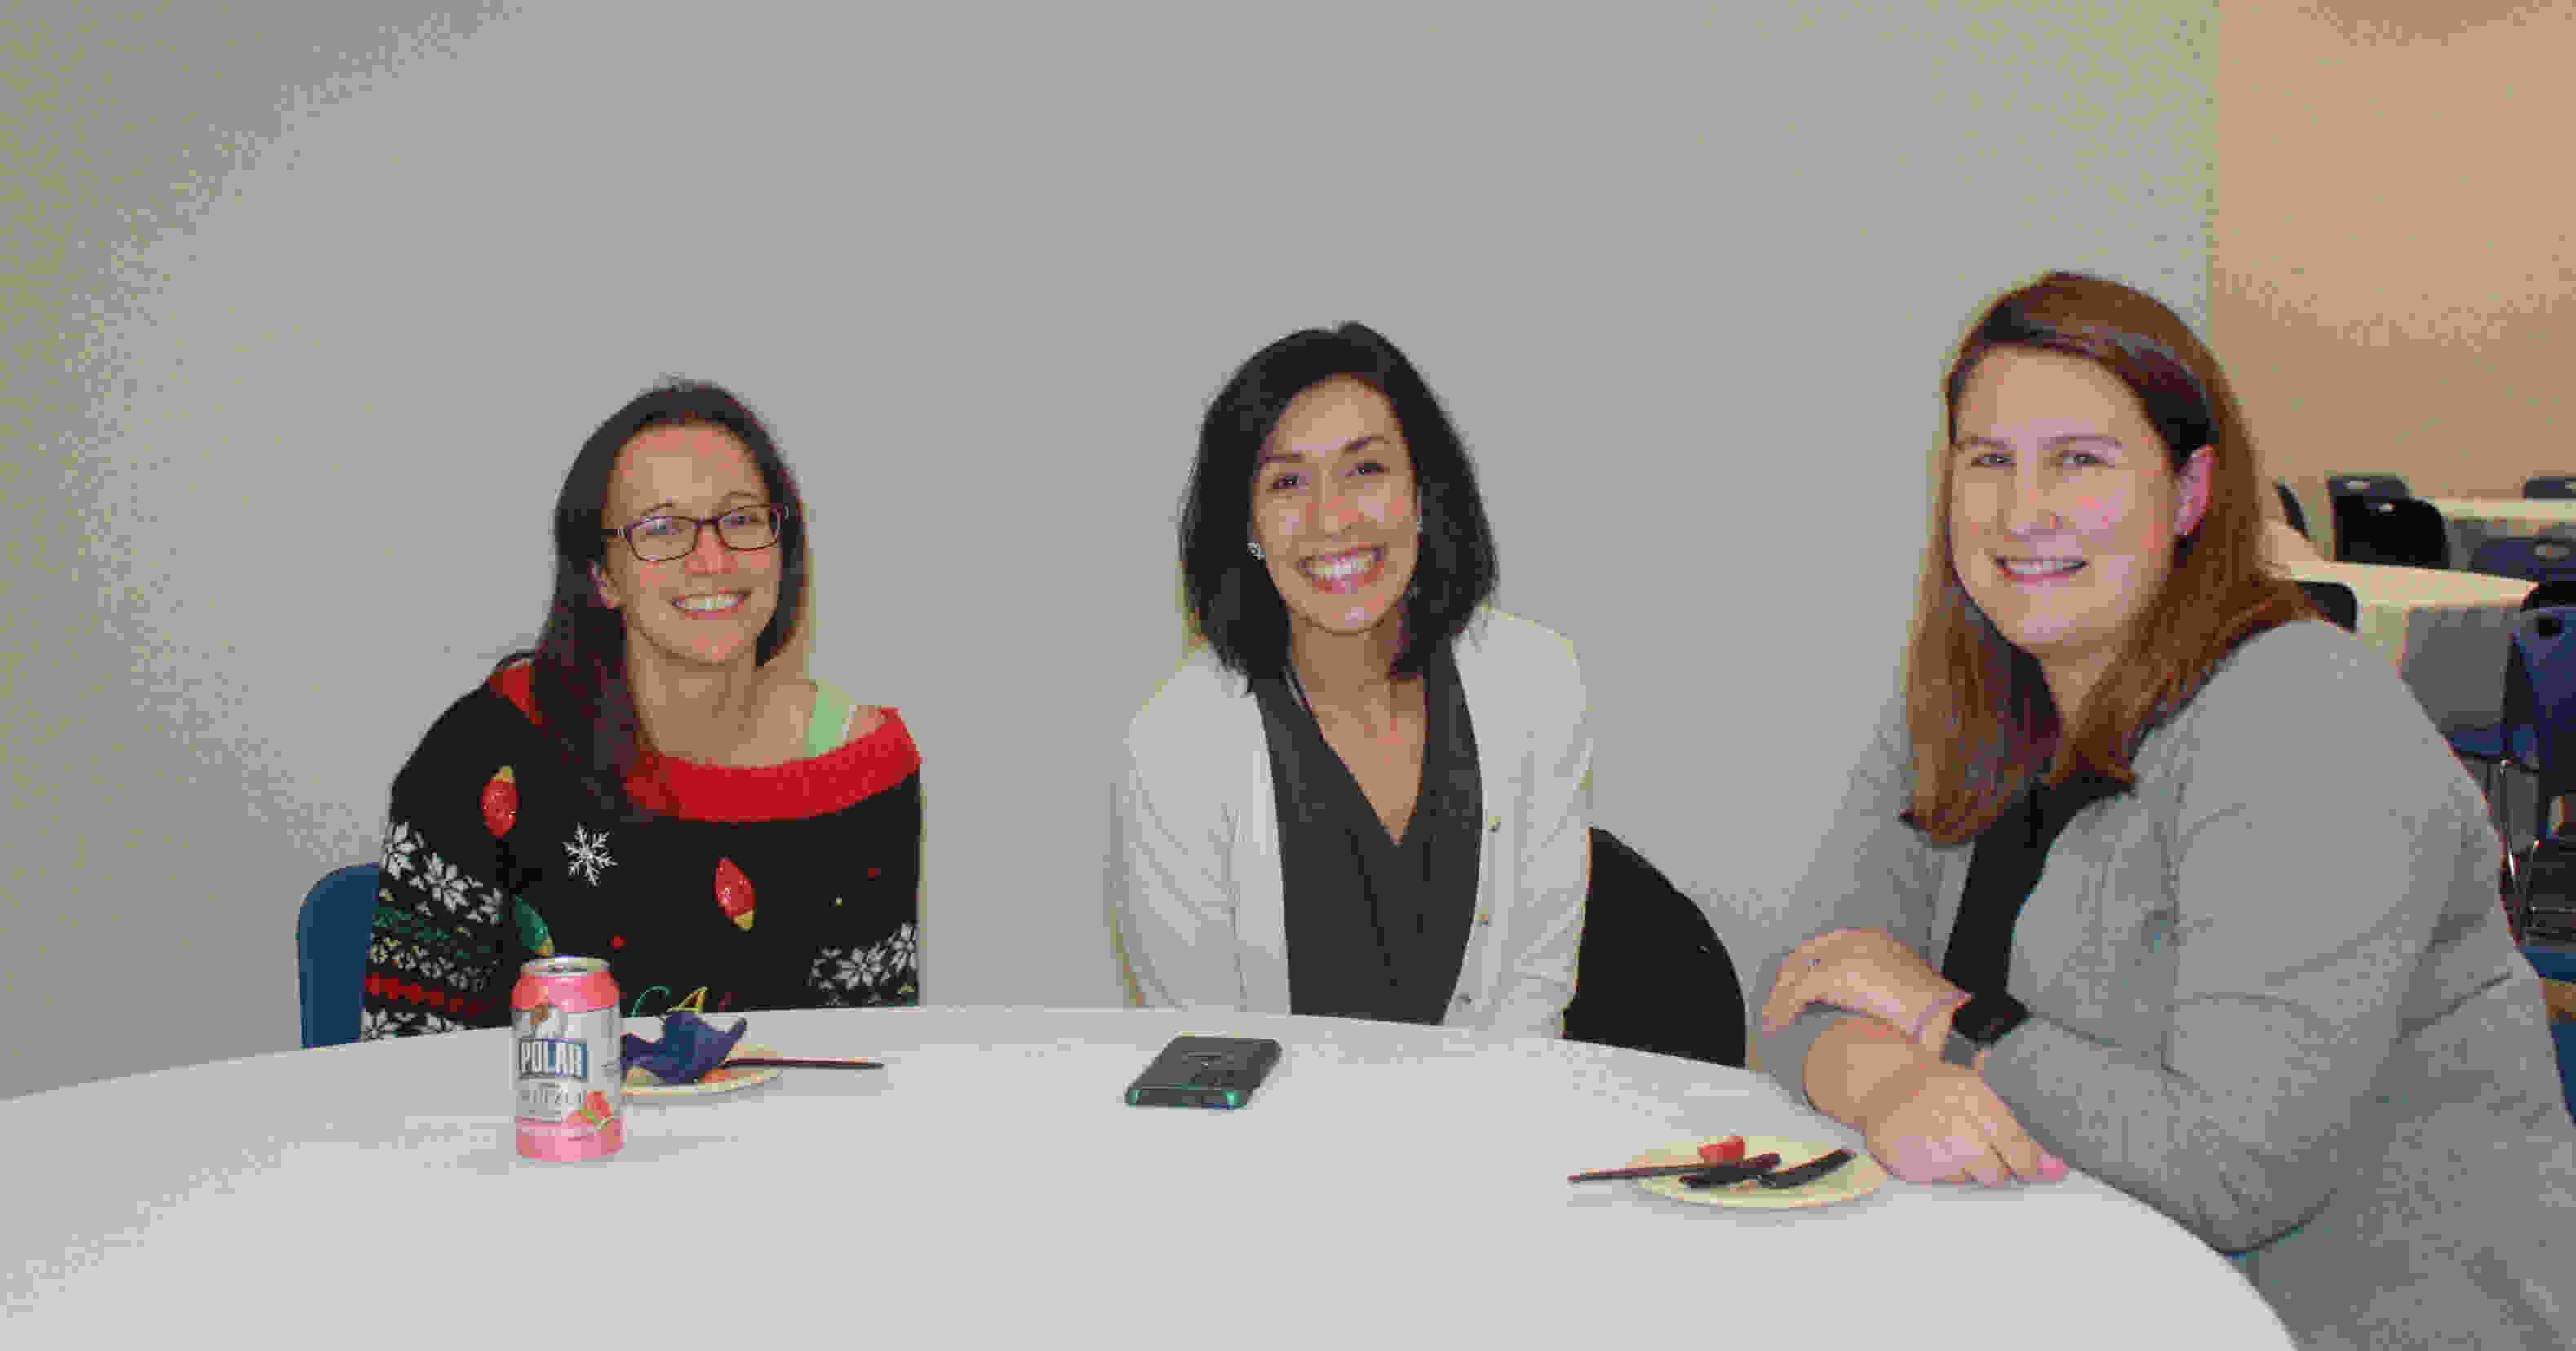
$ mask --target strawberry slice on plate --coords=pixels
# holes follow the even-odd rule
[[[1713,1142],[1701,1144],[1698,1148],[1699,1157],[1706,1163],[1729,1163],[1741,1161],[1745,1157],[1746,1143],[1741,1135],[1730,1135]]]

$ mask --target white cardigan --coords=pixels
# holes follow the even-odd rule
[[[1201,646],[1132,721],[1113,795],[1115,834],[1108,869],[1108,902],[1131,999],[1148,1007],[1291,1011],[1278,813],[1264,722],[1248,685]],[[1591,733],[1579,664],[1564,637],[1528,621],[1488,608],[1472,621],[1453,649],[1474,731],[1485,815],[1476,917],[1445,1026],[1555,1038],[1573,991],[1587,877]]]

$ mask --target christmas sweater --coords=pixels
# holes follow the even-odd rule
[[[867,734],[837,744],[839,693],[824,686],[808,756],[776,766],[734,768],[648,755],[629,782],[630,794],[665,815],[643,826],[604,820],[560,746],[540,731],[524,661],[499,673],[447,709],[395,780],[364,988],[362,1040],[508,1024],[510,991],[523,962],[550,955],[607,959],[624,1015],[917,1004],[922,814],[918,750],[893,708]]]

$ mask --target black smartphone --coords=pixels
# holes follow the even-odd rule
[[[1183,1036],[1174,1038],[1126,1091],[1126,1103],[1139,1106],[1185,1106],[1229,1109],[1244,1106],[1282,1055],[1280,1043],[1270,1039]]]

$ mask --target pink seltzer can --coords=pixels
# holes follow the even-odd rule
[[[517,1151],[522,1157],[552,1161],[578,1161],[612,1156],[623,1146],[621,1025],[618,990],[603,959],[559,956],[526,962],[511,994]]]

